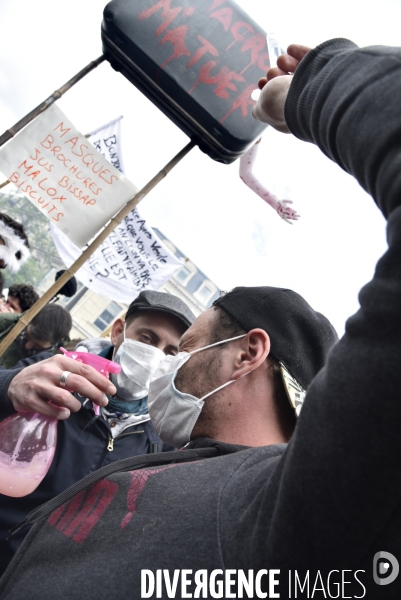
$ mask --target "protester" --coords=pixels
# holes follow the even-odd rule
[[[30,256],[28,238],[24,228],[22,225],[4,213],[0,213],[0,269],[9,268],[14,272],[17,272]]]
[[[328,41],[309,52],[302,46],[291,46],[267,77],[255,114],[284,132],[286,128],[302,140],[316,143],[323,152],[354,176],[388,218],[389,249],[379,262],[373,280],[360,292],[361,309],[347,322],[345,335],[331,350],[322,369],[311,382],[334,338],[332,328],[297,295],[287,290],[237,288],[217,302],[219,308],[206,311],[182,337],[181,350],[192,354],[166,359],[150,389],[150,413],[157,431],[176,444],[191,436],[190,449],[175,453],[175,464],[162,464],[162,454],[154,457],[157,468],[133,471],[123,462],[124,471],[79,485],[81,492],[41,508],[36,524],[0,585],[1,600],[35,597],[52,600],[55,593],[70,600],[126,597],[235,597],[239,589],[249,597],[395,599],[401,597],[401,577],[397,578],[401,553],[400,470],[401,364],[401,147],[399,99],[401,94],[400,49],[375,47],[360,49],[346,39]],[[276,408],[275,364],[282,364],[296,382],[295,392],[301,396],[300,387],[309,387],[290,444],[280,444],[287,437]],[[168,402],[163,416],[160,395]],[[206,349],[217,337],[221,345]],[[185,424],[181,415],[188,410]],[[174,389],[174,373],[179,369]]]
[[[39,298],[39,296],[32,285],[28,284],[14,284],[9,287],[7,300],[0,306],[0,313],[23,313],[34,305]],[[0,323],[0,332],[3,330]]]
[[[9,528],[24,519],[28,512],[46,500],[50,499],[86,475],[102,466],[126,457],[173,449],[164,445],[153,429],[147,409],[147,397],[151,373],[165,355],[174,355],[178,350],[179,339],[195,318],[187,306],[178,298],[170,294],[152,291],[141,292],[131,304],[124,319],[118,318],[113,325],[111,334],[112,346],[107,340],[98,338],[80,342],[78,350],[92,352],[117,362],[123,367],[120,375],[112,375],[112,386],[108,381],[108,406],[104,406],[103,394],[94,398],[86,381],[77,380],[76,373],[89,376],[93,370],[89,367],[79,370],[75,361],[59,356],[24,370],[12,380],[7,394],[6,388],[0,389],[0,418],[3,419],[15,409],[21,411],[33,411],[50,415],[63,420],[58,424],[58,442],[55,457],[48,473],[37,489],[27,497],[17,499],[0,495],[0,573],[2,573],[27,532],[23,531],[10,542],[6,541]],[[55,394],[63,391],[60,387],[62,380],[65,386],[82,394],[75,398],[67,391],[63,397]],[[91,400],[103,406],[101,416],[96,419]],[[106,392],[106,385],[99,386],[95,377],[92,382]],[[39,390],[42,383],[48,388],[41,394]],[[7,372],[3,370],[0,374],[0,387],[2,376],[7,377]],[[52,406],[46,401],[52,398]]]
[[[69,334],[72,324],[71,316],[65,309],[58,305],[47,305],[36,315],[24,330],[10,345],[0,358],[0,364],[3,368],[8,369],[15,367],[20,360],[25,359],[29,359],[37,355],[41,354],[40,360],[53,356],[55,350]],[[0,339],[4,338],[14,326],[21,316],[21,315],[13,313],[7,313],[0,316],[0,322],[3,327],[3,331],[1,332]],[[36,362],[36,359],[29,362]]]

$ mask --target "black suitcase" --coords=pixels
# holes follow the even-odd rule
[[[259,138],[266,126],[252,118],[251,108],[255,102],[250,98],[259,78],[265,75],[270,65],[265,33],[233,0],[113,0],[105,7],[102,28],[103,51],[113,68],[122,73],[213,159],[228,164],[243,154],[248,147]]]

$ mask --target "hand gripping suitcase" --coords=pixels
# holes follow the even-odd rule
[[[208,155],[215,160],[228,164],[243,154],[248,147],[259,138],[266,126],[252,118],[251,109],[255,102],[250,98],[259,78],[265,75],[270,63],[265,33],[233,0],[113,0],[105,7],[102,28],[103,52],[113,68],[119,71],[137,87]]]

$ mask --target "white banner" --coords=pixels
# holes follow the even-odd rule
[[[130,304],[143,289],[156,290],[180,268],[183,264],[163,243],[135,208],[95,252],[78,272],[76,276],[85,286],[101,295],[122,303]],[[123,168],[120,140],[120,117],[91,133],[88,139],[102,155],[106,157],[114,166],[122,172]],[[59,230],[52,226],[52,235],[59,254],[68,268],[81,254],[80,250]]]
[[[95,252],[91,257],[77,273],[77,278],[92,291],[116,301],[130,304],[142,290],[147,289],[156,290],[184,264],[164,245],[154,232],[139,215],[138,211],[134,209]],[[81,253],[78,247],[73,244],[65,235],[52,228],[53,238],[60,256],[67,267],[71,266]]]
[[[99,154],[82,134],[78,131],[54,103],[0,150],[0,169],[9,180],[55,225],[79,247],[84,246],[137,191],[136,187],[116,168],[103,156]]]

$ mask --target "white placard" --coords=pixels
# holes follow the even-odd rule
[[[134,196],[137,189],[120,171],[113,167],[73,125],[57,106],[53,104],[0,150],[0,169],[9,180],[56,226],[77,246],[81,248],[93,237],[126,202]]]
[[[89,289],[118,302],[130,304],[143,289],[156,290],[184,264],[163,243],[135,209],[124,220],[103,243],[76,274],[77,278]],[[59,231],[52,230],[54,241],[60,256],[67,267],[71,266],[81,253],[78,247]]]
[[[143,289],[156,290],[176,272],[184,264],[165,245],[141,216],[135,208],[95,252],[77,273],[77,278],[89,289],[115,301],[130,304]],[[124,172],[121,147],[120,117],[92,132],[88,138],[97,150],[119,170]],[[51,227],[53,238],[59,254],[66,266],[70,267],[82,252],[58,229]]]

